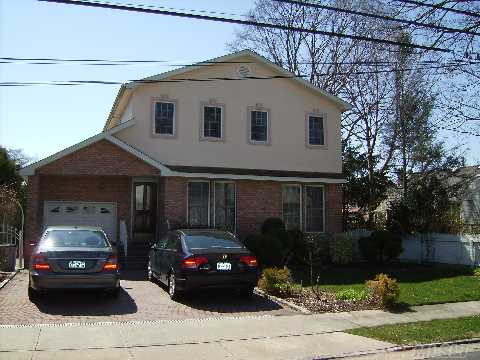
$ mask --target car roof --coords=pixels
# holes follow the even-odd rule
[[[180,232],[181,233],[186,236],[204,235],[207,234],[231,234],[230,232],[216,229],[177,229],[176,231]]]
[[[102,227],[97,226],[93,226],[75,225],[63,225],[59,226],[48,226],[45,231],[60,230],[80,230],[99,231],[103,231]]]

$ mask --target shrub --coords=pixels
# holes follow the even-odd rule
[[[366,284],[367,288],[371,291],[374,296],[379,298],[383,307],[389,308],[393,307],[396,303],[398,299],[400,294],[400,290],[399,285],[395,279],[390,278],[385,274],[377,274],[374,280],[367,281]]]
[[[264,234],[268,234],[272,235],[280,233],[284,233],[286,230],[285,225],[282,219],[278,218],[267,218],[262,225],[261,229],[261,233]]]
[[[476,276],[480,277],[480,267],[478,267],[473,270],[473,275]]]
[[[366,290],[345,289],[340,291],[335,294],[337,298],[338,299],[342,300],[357,301],[362,301],[367,299],[369,294]]]
[[[245,243],[246,247],[256,255],[260,262],[261,266],[272,267],[279,267],[283,266],[283,265],[287,250],[285,249],[284,245],[280,239],[271,235],[260,234],[258,235],[253,235],[249,236],[245,239]]]
[[[332,259],[333,263],[336,264],[343,265],[351,263],[353,258],[353,241],[352,237],[346,234],[338,234],[334,236],[331,247]]]
[[[266,292],[267,294],[275,296],[284,297],[291,295],[293,291],[293,286],[291,274],[290,270],[285,267],[283,268],[268,268],[263,271],[260,279],[258,284],[259,288]]]
[[[397,258],[403,250],[401,237],[396,233],[383,230],[378,231],[374,231],[370,236],[361,238],[359,241],[359,249],[364,259],[370,262],[378,263],[382,263],[386,261],[391,261]]]

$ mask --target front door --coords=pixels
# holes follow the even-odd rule
[[[154,240],[156,231],[157,187],[155,183],[135,183],[134,195],[135,199],[134,204],[135,208],[134,219],[134,241],[143,241],[150,242]]]

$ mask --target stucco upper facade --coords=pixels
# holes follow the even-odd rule
[[[143,83],[131,87],[119,97],[107,123],[106,130],[124,122],[133,121],[134,125],[117,132],[114,136],[157,161],[168,165],[239,168],[333,173],[342,173],[340,124],[341,114],[346,108],[332,96],[326,96],[292,78],[246,79],[235,81],[226,80]],[[228,60],[236,63],[219,63],[199,67],[168,76],[167,80],[223,78],[240,78],[239,68],[244,61],[250,71],[249,76],[261,77],[282,76],[286,74],[253,54],[242,52],[240,56]],[[206,141],[201,137],[203,107],[206,103],[223,107],[223,135],[221,141]],[[156,101],[169,101],[175,103],[175,135],[170,137],[156,136],[153,131],[154,117],[154,105]],[[268,110],[269,138],[267,144],[252,144],[249,140],[249,112],[253,109]],[[325,145],[314,147],[308,145],[308,127],[307,118],[310,113],[324,118]]]

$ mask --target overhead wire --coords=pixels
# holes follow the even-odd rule
[[[164,15],[186,18],[203,20],[220,22],[244,25],[269,28],[299,32],[333,37],[353,39],[354,40],[379,43],[387,45],[403,46],[406,47],[439,52],[451,52],[448,49],[432,46],[416,44],[407,44],[397,41],[360,35],[337,33],[338,32],[314,29],[308,29],[300,27],[249,20],[245,20],[206,15],[195,14],[178,11],[169,11],[157,9],[126,5],[119,3],[114,3],[106,1],[101,2],[92,0],[91,1],[77,0],[37,0],[42,2],[57,3],[61,4],[82,6],[118,10]]]

